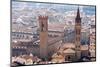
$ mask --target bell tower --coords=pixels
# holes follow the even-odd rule
[[[80,58],[81,56],[80,46],[81,44],[81,21],[79,7],[77,10],[77,14],[75,20],[75,45],[76,49],[75,47],[76,53],[76,58],[75,58],[77,62]]]
[[[45,60],[49,59],[48,58],[48,50],[46,49],[48,49],[47,45],[48,39],[48,16],[40,16],[38,17],[39,23],[39,25],[40,29],[39,27],[40,34],[39,38],[40,36],[40,57]]]

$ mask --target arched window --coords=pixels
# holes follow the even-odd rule
[[[68,56],[68,60],[72,59],[70,58],[72,57]]]

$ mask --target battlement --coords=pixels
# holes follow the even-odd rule
[[[39,21],[40,20],[43,19],[47,20],[48,18],[48,16],[40,16],[42,15],[38,16]]]

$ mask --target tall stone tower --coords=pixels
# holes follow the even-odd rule
[[[77,62],[80,58],[81,56],[80,46],[81,44],[81,21],[79,7],[77,10],[77,14],[75,20],[75,43],[76,49],[75,47],[76,53],[76,58],[75,58]]]
[[[48,58],[48,49],[47,51],[48,47],[47,48],[48,44],[47,46],[48,38],[48,16],[39,16],[38,18],[39,22],[40,30],[39,28],[40,34],[40,57],[45,60],[49,59]]]

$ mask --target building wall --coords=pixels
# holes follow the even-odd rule
[[[18,40],[22,39],[26,39],[27,41],[27,39],[32,40],[33,36],[33,34],[32,33],[28,33],[18,32],[12,32],[12,37],[13,41],[15,39],[20,39]]]
[[[58,51],[60,46],[61,46],[61,40],[58,41],[53,44],[49,45],[48,46],[48,55],[51,56]]]
[[[16,48],[12,48],[12,56],[18,56],[26,54],[28,54],[27,50],[26,49]]]
[[[85,57],[83,56],[88,57],[89,55],[89,51],[87,50],[82,50],[81,53],[81,57]]]

